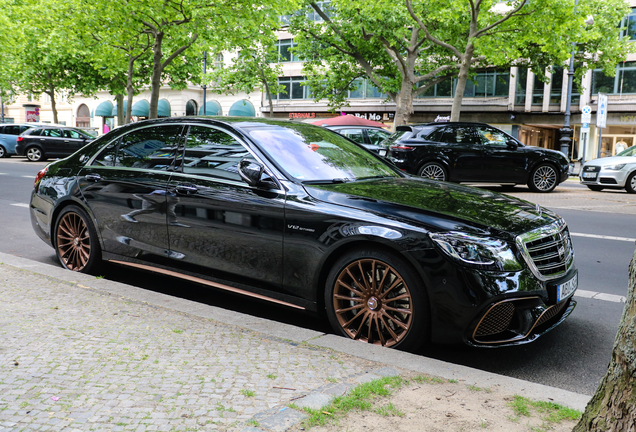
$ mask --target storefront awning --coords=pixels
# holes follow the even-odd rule
[[[115,104],[112,110],[112,116],[115,117],[117,116],[117,105]],[[127,101],[124,101],[123,105],[124,115],[125,117],[127,105]]]
[[[94,111],[94,115],[98,117],[109,117],[113,116],[112,111],[113,113],[113,105],[111,101],[105,101],[100,103]]]
[[[206,113],[204,114],[203,111],[203,107],[202,105],[199,111],[199,115],[217,115],[222,115],[222,108],[219,102],[212,100],[208,100],[210,101],[206,101]]]
[[[133,104],[132,109],[132,116],[145,117],[149,117],[149,102],[145,100],[140,100]]]
[[[166,99],[162,99],[158,101],[157,114],[158,117],[170,117],[171,115],[171,108],[170,104]]]
[[[242,116],[255,117],[255,109],[252,103],[246,100],[239,100],[232,105],[229,112],[228,116]]]

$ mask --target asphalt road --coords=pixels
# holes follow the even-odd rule
[[[567,222],[571,230],[579,276],[579,290],[576,296],[578,304],[573,314],[559,327],[530,344],[506,348],[488,349],[459,346],[431,346],[421,351],[421,355],[585,394],[592,394],[606,370],[624,303],[619,301],[627,294],[628,265],[634,251],[636,196],[620,191],[591,192],[574,181],[568,181],[551,194],[531,194],[527,188],[520,186],[509,191],[496,187],[490,189],[538,203],[560,214]],[[28,204],[34,176],[46,163],[31,163],[22,158],[0,159],[0,251],[58,266],[54,251],[43,243],[32,231],[28,214]],[[180,297],[329,333],[329,326],[322,318],[223,292],[213,290],[140,271],[135,271],[113,265],[105,268],[104,274],[106,278]]]

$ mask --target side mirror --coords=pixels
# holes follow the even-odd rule
[[[249,185],[253,187],[259,187],[275,188],[276,184],[267,176],[263,178],[264,170],[264,166],[252,159],[245,158],[240,161],[238,167],[238,172],[243,181],[244,181]]]
[[[516,141],[509,139],[506,143],[508,148],[514,149],[518,148],[518,143]]]

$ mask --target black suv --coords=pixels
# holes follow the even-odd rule
[[[382,144],[389,145],[389,159],[401,169],[409,173],[440,181],[496,183],[504,185],[525,184],[534,192],[550,192],[560,183],[568,178],[569,166],[568,161],[564,155],[558,151],[524,145],[514,138],[502,131],[489,125],[481,123],[455,122],[451,123],[434,123],[398,126],[395,132]]]
[[[65,157],[74,153],[88,143],[96,138],[79,129],[75,128],[59,126],[42,126],[29,129],[22,133],[17,139],[17,143],[15,149],[18,155],[26,156],[28,160],[35,162],[45,160],[50,157]]]

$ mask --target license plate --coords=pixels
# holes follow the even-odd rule
[[[387,150],[386,149],[383,149],[379,150],[379,155],[382,156],[386,156],[387,152]]]
[[[597,173],[591,172],[587,173],[583,173],[583,178],[595,178],[597,177]]]
[[[557,302],[559,302],[564,299],[565,299],[574,293],[578,286],[578,274],[574,276],[574,277],[562,284],[557,285]]]

